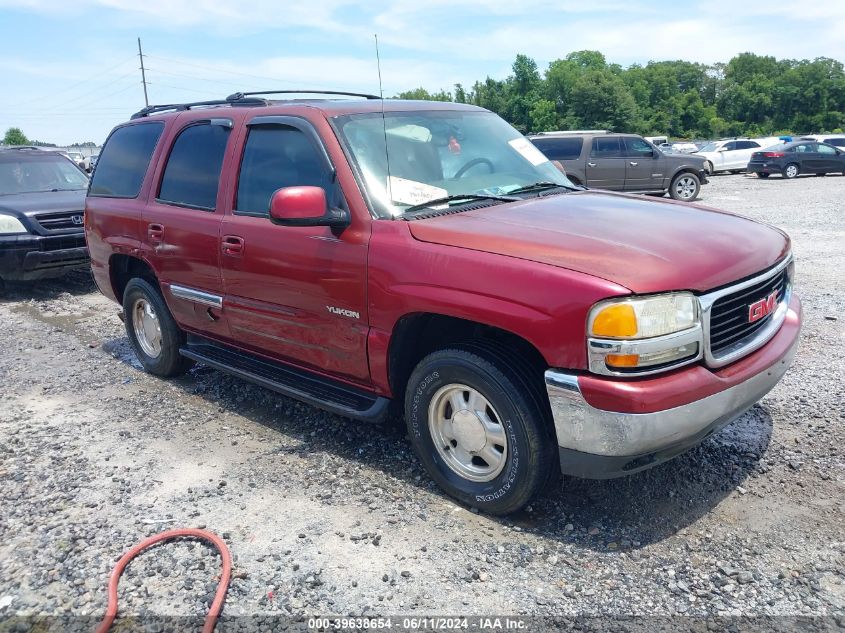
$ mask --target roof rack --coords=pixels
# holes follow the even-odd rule
[[[227,96],[225,100],[213,100],[176,104],[149,105],[132,115],[130,119],[142,118],[156,113],[168,111],[182,111],[197,107],[232,106],[238,105],[245,106],[261,106],[270,104],[269,100],[257,97],[257,95],[288,94],[314,94],[361,97],[367,99],[381,99],[381,97],[369,94],[338,91],[314,90],[272,90],[268,91],[238,92]]]
[[[271,90],[269,91],[238,92],[228,96],[226,101],[237,100],[241,100],[247,97],[258,95],[285,94],[319,94],[324,95],[347,96],[359,97],[371,100],[377,100],[383,97],[370,94],[340,91],[316,90]]]
[[[545,135],[549,136],[558,135],[583,134],[609,134],[610,130],[603,129],[601,130],[563,130],[540,132],[536,133],[535,136],[541,136]]]

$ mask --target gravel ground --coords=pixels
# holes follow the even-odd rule
[[[114,305],[99,294],[85,271],[60,280],[10,288],[0,307],[0,616],[98,616],[105,610],[107,576],[119,556],[144,537],[170,527],[204,527],[224,537],[233,552],[235,572],[225,607],[229,631],[250,620],[240,615],[285,616],[264,625],[266,631],[322,614],[517,614],[525,616],[820,616],[815,627],[845,625],[845,529],[843,525],[845,418],[845,297],[844,177],[760,180],[743,175],[714,177],[702,191],[702,202],[770,222],[792,234],[797,264],[796,289],[804,301],[805,324],[796,364],[774,391],[746,415],[690,453],[650,471],[610,482],[568,479],[521,514],[498,520],[457,506],[435,488],[412,455],[402,428],[362,425],[314,409],[204,367],[170,383],[142,373],[131,352]],[[220,560],[207,546],[184,540],[157,548],[130,565],[122,582],[121,613],[142,616],[203,616],[214,593]],[[14,630],[29,630],[27,621],[6,620]]]

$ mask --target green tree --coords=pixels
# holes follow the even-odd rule
[[[415,100],[444,101],[447,102],[452,101],[452,95],[445,91],[441,90],[435,93],[430,93],[423,87],[418,88],[402,92],[396,95],[396,99]]]
[[[21,129],[16,127],[11,127],[6,130],[3,142],[7,145],[29,145],[30,143],[28,139]]]

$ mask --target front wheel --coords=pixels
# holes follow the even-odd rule
[[[671,197],[676,200],[687,201],[691,201],[696,199],[700,191],[700,183],[699,178],[694,174],[686,172],[677,175],[672,181],[669,191]]]
[[[714,169],[713,165],[710,161],[706,161],[704,166],[706,174],[711,177],[714,173]]]
[[[521,509],[545,486],[553,473],[556,454],[548,409],[544,409],[527,379],[502,357],[472,349],[443,349],[427,356],[416,367],[409,380],[406,392],[406,423],[415,452],[436,483],[447,493],[461,502],[491,514],[504,515]]]
[[[790,163],[784,168],[782,173],[783,177],[788,179],[792,179],[796,178],[799,174],[800,170],[798,165],[794,163]]]
[[[179,354],[179,350],[184,342],[185,336],[176,323],[157,288],[143,278],[133,278],[126,286],[123,298],[124,321],[128,337],[139,361],[147,372],[164,377],[170,377],[182,374],[192,365],[191,361]]]

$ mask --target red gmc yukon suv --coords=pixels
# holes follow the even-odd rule
[[[779,381],[795,355],[800,326],[801,305],[792,292],[793,263],[788,236],[775,228],[724,212],[686,204],[574,187],[531,143],[496,115],[475,106],[387,100],[352,94],[342,99],[266,100],[265,93],[235,94],[222,101],[147,107],[110,133],[86,197],[85,227],[94,275],[101,291],[121,304],[128,336],[145,370],[163,377],[178,375],[197,361],[349,418],[377,421],[402,408],[413,447],[434,480],[452,497],[490,513],[503,514],[519,509],[560,473],[599,478],[625,475],[658,464],[694,446],[751,407]]]

